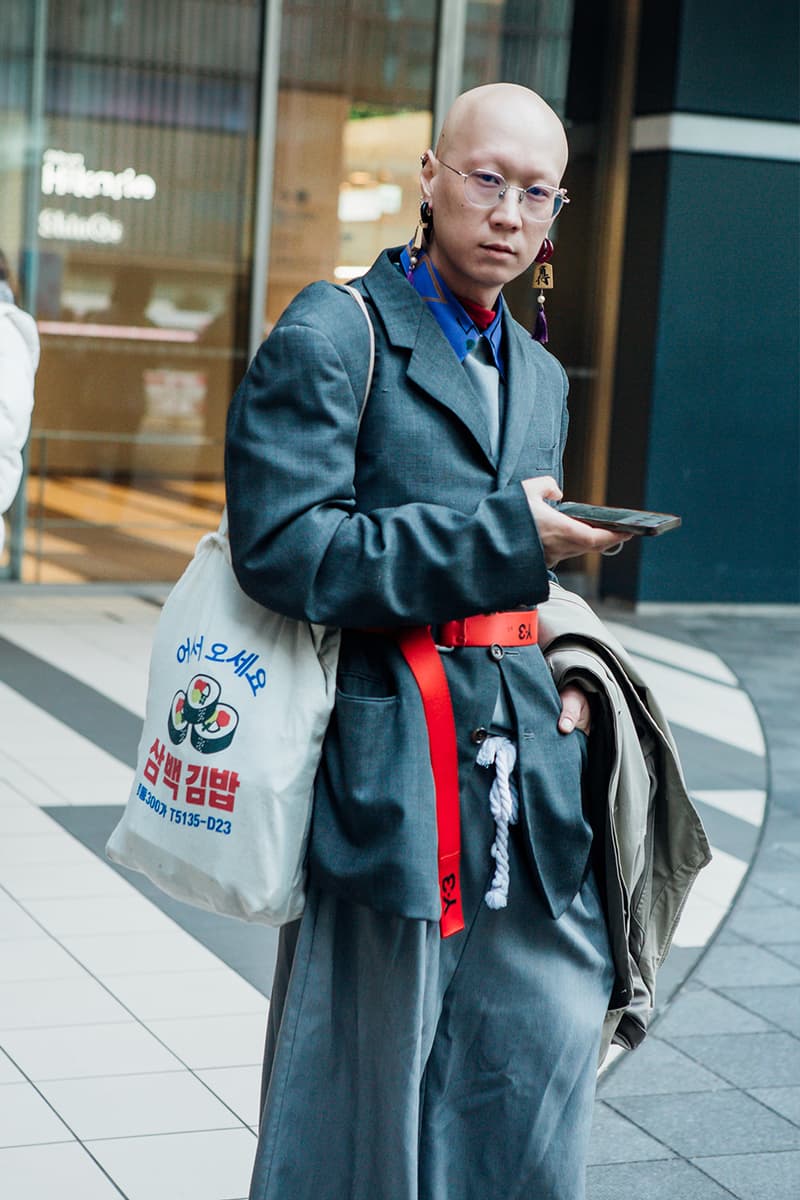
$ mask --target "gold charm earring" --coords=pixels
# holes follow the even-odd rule
[[[534,260],[534,268],[532,282],[532,287],[540,289],[537,298],[538,309],[532,337],[542,344],[547,344],[549,336],[547,321],[544,310],[545,298],[543,289],[551,289],[554,285],[554,274],[550,260],[554,251],[553,243],[549,238],[545,238]]]

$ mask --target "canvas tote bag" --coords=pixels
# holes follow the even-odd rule
[[[110,860],[143,873],[164,892],[182,901],[229,916],[279,925],[299,917],[304,905],[304,863],[316,771],[333,703],[340,631],[279,615],[250,599],[239,587],[231,565],[225,512],[218,530],[202,537],[193,558],[167,598],[157,625],[152,648],[145,717],[132,787],[125,810],[105,849]],[[361,415],[368,397],[374,365],[374,331],[361,295],[349,287],[369,326],[370,356]]]

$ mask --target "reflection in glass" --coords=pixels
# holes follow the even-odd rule
[[[315,279],[346,280],[364,272],[383,247],[407,242],[416,225],[419,201],[419,155],[430,145],[436,6],[419,0],[401,4],[363,0],[286,0],[284,7],[272,234],[266,328],[272,324],[298,290]]]
[[[43,343],[31,451],[26,577],[70,581],[89,579],[174,580],[199,533],[215,517],[222,490],[222,442],[227,401],[247,362],[246,302],[251,272],[251,216],[263,5],[257,0],[201,0],[166,5],[155,0],[132,4],[95,0],[87,5],[50,5],[45,58],[44,138],[39,160],[28,165],[38,206],[27,239],[37,266],[36,311]],[[31,66],[31,44],[18,55]]]

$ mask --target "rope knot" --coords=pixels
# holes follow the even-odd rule
[[[480,746],[476,760],[481,767],[495,766],[495,777],[492,783],[489,796],[490,810],[495,822],[496,836],[491,852],[496,864],[494,875],[489,889],[485,895],[485,902],[492,910],[507,906],[509,881],[508,826],[518,821],[518,791],[512,775],[517,755],[516,747],[508,738],[501,736],[489,736]]]

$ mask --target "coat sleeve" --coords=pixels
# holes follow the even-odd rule
[[[33,404],[34,367],[25,341],[8,317],[0,316],[0,513],[7,511],[15,497],[22,474],[22,450],[28,435]]]
[[[471,513],[432,503],[407,503],[363,513],[356,510],[354,475],[359,403],[333,339],[313,324],[281,321],[257,354],[229,409],[226,445],[226,485],[232,562],[243,591],[267,607],[294,617],[342,627],[390,626],[425,623],[538,603],[547,596],[548,582],[542,550],[523,490],[518,483],[483,497]]]

